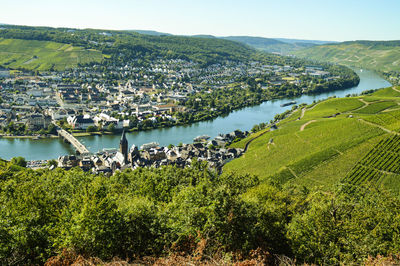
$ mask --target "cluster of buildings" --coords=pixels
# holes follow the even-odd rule
[[[194,160],[207,162],[210,168],[220,171],[223,165],[235,158],[242,155],[244,149],[232,148],[226,148],[232,141],[246,137],[249,134],[238,130],[228,134],[222,134],[209,141],[205,135],[197,139],[198,141],[191,144],[184,144],[180,146],[166,147],[161,147],[156,143],[143,144],[140,149],[134,145],[129,148],[124,130],[120,142],[119,150],[107,149],[92,155],[87,154],[79,155],[69,155],[58,157],[58,166],[67,169],[74,167],[79,167],[84,170],[98,174],[102,173],[107,175],[111,175],[116,171],[130,168],[135,169],[139,167],[158,167],[166,165],[175,165],[181,167],[190,166]]]
[[[230,84],[242,84],[243,88],[249,85],[243,83],[244,78],[258,78],[259,86],[267,90],[288,83],[294,84],[306,91],[311,78],[317,78],[329,80],[339,78],[333,76],[319,67],[312,66],[304,67],[294,67],[286,65],[269,65],[258,62],[237,63],[229,61],[204,67],[191,61],[158,59],[146,65],[142,65],[136,60],[122,66],[112,65],[96,65],[89,67],[81,67],[64,71],[43,73],[39,76],[31,76],[27,73],[11,74],[6,70],[0,70],[0,127],[10,123],[30,125],[29,130],[36,130],[48,127],[50,119],[54,121],[66,120],[72,129],[86,130],[90,126],[102,128],[112,125],[117,129],[136,127],[141,123],[154,124],[164,121],[176,122],[176,113],[194,112],[185,106],[186,101],[193,95],[197,93],[207,93],[214,89],[224,87]]]

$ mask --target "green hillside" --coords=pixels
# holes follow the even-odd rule
[[[0,65],[10,68],[22,68],[32,70],[45,70],[53,68],[57,70],[61,70],[66,68],[75,67],[79,63],[100,62],[103,58],[102,52],[92,49],[87,49],[69,44],[60,43],[49,41],[26,40],[16,39],[8,39],[0,38]]]
[[[294,51],[314,46],[315,44],[311,41],[309,42],[301,40],[296,41],[296,40],[289,42],[279,40],[270,38],[259,37],[245,36],[230,36],[226,37],[221,37],[221,38],[245,44],[258,50],[259,50],[271,53],[288,54],[292,53]]]
[[[227,164],[224,168],[224,172],[250,173],[259,176],[261,180],[271,180],[275,183],[303,185],[310,189],[315,188],[326,190],[331,190],[343,180],[351,181],[358,180],[354,184],[369,182],[386,185],[389,190],[399,191],[392,184],[397,184],[400,179],[399,162],[399,148],[400,141],[398,137],[400,130],[400,90],[390,87],[376,92],[370,95],[348,98],[332,98],[296,111],[287,118],[278,124],[278,130],[268,132],[255,139],[251,142],[245,155]],[[234,144],[235,147],[244,147],[251,137]]]
[[[9,162],[0,160],[0,265],[69,265],[78,258],[97,257],[92,260],[101,265],[116,258],[124,258],[130,263],[149,264],[161,257],[170,260],[165,265],[190,264],[172,259],[184,256],[193,259],[194,265],[232,265],[243,260],[242,265],[280,265],[294,265],[298,262],[316,265],[382,265],[370,261],[383,256],[398,264],[399,257],[390,258],[400,250],[400,201],[399,197],[400,153],[400,88],[385,88],[372,94],[339,99],[333,98],[307,106],[293,113],[278,124],[278,130],[260,132],[234,145],[244,147],[249,140],[253,139],[244,155],[226,165],[221,175],[209,168],[206,163],[193,160],[191,167],[181,168],[170,165],[158,168],[146,167],[118,172],[111,176],[97,175],[74,168],[68,171],[60,168],[34,170],[25,168],[26,163],[23,158],[14,158]]]
[[[16,41],[5,41],[0,48],[2,63],[5,67],[24,67],[31,64],[33,69],[42,62],[41,69],[45,69],[55,61],[55,68],[63,69],[65,65],[80,62],[84,63],[101,60],[102,56],[111,59],[104,62],[112,64],[119,63],[123,64],[139,58],[143,60],[153,60],[158,58],[191,60],[206,65],[222,62],[226,60],[239,61],[248,60],[256,54],[255,50],[240,43],[222,39],[197,37],[148,35],[130,31],[121,31],[86,29],[77,29],[19,26],[9,25],[0,30],[0,38],[7,39],[12,39]],[[6,60],[9,56],[13,57],[10,61]],[[35,56],[42,56],[36,60]]]
[[[319,61],[328,61],[333,63],[337,63],[380,71],[400,71],[400,43],[395,41],[382,42],[362,41],[357,41],[353,42],[344,42],[344,43],[315,46],[306,49],[295,51],[294,54],[301,57]]]

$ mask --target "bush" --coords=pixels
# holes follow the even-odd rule
[[[17,165],[22,167],[26,167],[27,163],[25,159],[26,158],[20,157],[13,157],[11,160],[11,164]]]
[[[93,126],[89,126],[86,130],[86,132],[91,133],[92,132],[96,132],[97,131],[97,127]]]

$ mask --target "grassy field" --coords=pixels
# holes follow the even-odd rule
[[[66,68],[75,67],[78,63],[99,62],[103,59],[101,52],[94,50],[85,49],[81,47],[77,47],[67,44],[45,41],[24,40],[16,39],[6,39],[0,38],[0,65],[9,68],[23,68],[31,70],[48,70],[52,68],[56,70],[62,70]]]
[[[247,152],[241,157],[227,164],[224,168],[224,172],[248,173],[259,176],[261,180],[270,181],[281,184],[292,184],[303,185],[309,188],[315,188],[328,190],[339,184],[366,154],[370,152],[381,140],[394,135],[400,128],[400,110],[387,108],[400,104],[400,98],[392,88],[387,88],[378,91],[371,95],[348,98],[333,98],[307,107],[304,116],[300,119],[299,110],[278,124],[278,130],[265,133],[259,132],[250,136],[246,139],[234,144],[235,147],[243,147],[250,139],[254,139],[249,146]],[[388,174],[386,178],[382,178],[380,184],[386,184],[393,176]],[[375,101],[365,101],[366,98],[375,99]]]
[[[319,61],[327,61],[335,63],[340,63],[346,65],[383,71],[400,70],[400,46],[387,46],[371,45],[355,42],[347,42],[349,43],[344,43],[316,46],[294,52],[297,56]]]

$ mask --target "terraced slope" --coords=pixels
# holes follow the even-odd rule
[[[352,169],[343,180],[344,182],[348,182],[355,185],[368,182],[375,186],[383,181],[391,184],[395,183],[396,185],[391,187],[397,191],[399,191],[398,185],[400,184],[400,134],[392,134],[383,139],[364,156]],[[392,182],[387,182],[388,178]]]
[[[292,52],[298,56],[319,61],[324,61],[343,64],[345,65],[371,69],[381,71],[400,71],[400,44],[393,42],[380,42],[358,41],[353,42],[347,42],[336,44],[322,45]]]
[[[390,87],[376,92],[370,95],[340,99],[334,98],[308,106],[302,110],[298,110],[278,124],[278,130],[267,132],[251,142],[245,155],[227,164],[224,168],[225,172],[249,173],[257,175],[264,180],[270,180],[279,184],[299,184],[311,188],[321,188],[325,190],[329,190],[344,180],[351,180],[355,174],[361,175],[356,178],[361,183],[379,179],[379,183],[389,187],[394,181],[399,182],[396,164],[399,163],[394,153],[400,142],[396,142],[400,131],[400,92]],[[368,162],[377,160],[377,156],[382,162],[376,162],[377,167],[373,166],[369,171],[361,172]],[[237,147],[242,147],[254,137],[250,137],[233,145]],[[391,141],[394,146],[389,146],[376,145],[381,142],[386,143]],[[370,154],[378,154],[374,157]]]
[[[24,40],[20,39],[6,39],[0,38],[0,65],[11,68],[18,68],[22,67],[26,69],[35,70],[47,70],[52,68],[56,70],[62,70],[66,68],[75,67],[78,63],[99,62],[104,58],[101,52],[91,49],[86,49],[68,44],[59,43],[50,41]]]

